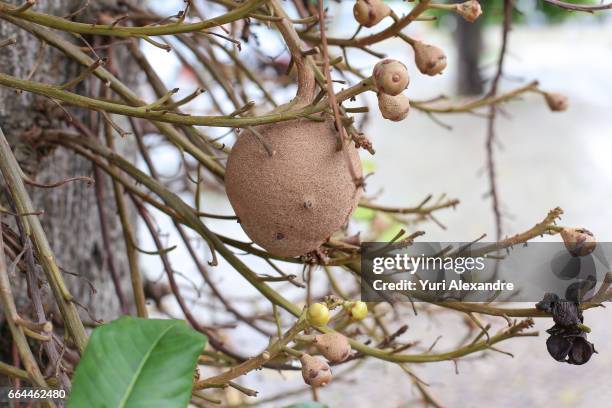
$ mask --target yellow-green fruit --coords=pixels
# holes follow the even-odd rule
[[[357,0],[353,8],[353,13],[356,21],[362,25],[369,28],[377,24],[386,17],[391,14],[391,9],[381,0]]]
[[[563,111],[567,110],[568,106],[568,99],[565,95],[558,93],[545,93],[544,95],[548,106],[551,111]]]
[[[415,56],[415,62],[420,72],[427,75],[433,76],[441,73],[446,67],[447,63],[447,59],[442,49],[438,47],[418,41],[416,41],[413,45]]]
[[[314,345],[320,353],[332,363],[338,363],[346,360],[349,356],[352,349],[347,337],[340,333],[334,332],[333,332],[315,336]]]
[[[409,98],[402,94],[393,96],[382,93],[378,93],[378,105],[381,113],[384,118],[393,121],[401,121],[407,117],[410,109],[410,105]]]
[[[302,366],[302,375],[305,383],[313,387],[321,387],[327,385],[332,379],[332,374],[328,363],[321,359],[307,354],[304,354],[300,359]]]
[[[373,70],[373,75],[374,82],[378,91],[388,95],[398,95],[409,85],[409,77],[407,69],[405,65],[397,60],[389,59],[384,59],[376,64]]]
[[[322,122],[300,119],[255,127],[258,136],[249,131],[242,131],[229,156],[226,169],[225,182],[228,198],[246,234],[255,242],[274,255],[288,257],[300,256],[317,249],[335,232],[345,224],[356,207],[362,191],[359,182],[362,176],[362,168],[357,150],[352,144],[346,145],[341,151],[337,151],[338,134],[330,118]],[[268,151],[275,152],[271,156]]]
[[[368,312],[368,308],[366,303],[361,301],[357,301],[348,306],[349,307],[348,312],[352,319],[357,320],[362,320],[367,316]]]
[[[321,303],[315,303],[310,305],[307,311],[307,322],[313,326],[322,326],[326,325],[329,321],[330,317],[330,313],[328,308],[325,304]]]

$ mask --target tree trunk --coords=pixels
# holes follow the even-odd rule
[[[483,93],[483,80],[480,71],[480,58],[482,50],[482,23],[480,19],[473,23],[469,23],[459,16],[456,17],[457,25],[455,37],[456,41],[458,60],[458,77],[457,90],[460,95],[478,95]]]
[[[91,321],[90,315],[98,319],[108,320],[120,315],[120,307],[109,268],[109,260],[111,256],[118,275],[124,297],[129,300],[132,293],[123,237],[118,220],[111,180],[105,175],[101,179],[103,196],[101,206],[108,224],[109,248],[104,245],[96,192],[96,188],[82,181],[71,182],[53,189],[33,188],[29,189],[35,208],[45,212],[40,218],[70,291],[77,301],[89,310],[82,309],[83,321]],[[0,88],[0,123],[24,172],[38,183],[54,183],[73,176],[95,176],[91,163],[70,151],[61,148],[45,152],[36,149],[30,141],[41,129],[65,127],[64,123],[49,112],[49,106],[60,112],[52,101],[26,93],[17,93],[12,89]],[[0,49],[0,70],[24,79],[37,66],[31,80],[60,85],[75,76],[84,68],[49,46],[41,48],[41,42],[25,31],[0,19],[0,40],[15,35],[18,44]],[[64,17],[83,5],[82,0],[36,2],[34,10]],[[95,21],[95,16],[101,7],[115,6],[118,1],[96,1],[75,19],[87,22]],[[13,281],[13,290],[19,293],[18,299],[27,314],[30,310],[25,295],[25,277],[17,276]],[[80,94],[97,95],[100,82],[96,78],[84,81],[72,90]],[[120,62],[127,56],[117,52],[115,64],[122,67],[122,79],[134,78],[134,64]],[[96,115],[81,109],[67,108],[72,116],[86,123],[99,120]],[[117,140],[117,147],[124,156],[132,151],[129,140]]]

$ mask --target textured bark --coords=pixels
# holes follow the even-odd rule
[[[473,23],[466,22],[463,18],[456,16],[457,26],[455,38],[457,48],[458,62],[458,79],[457,88],[459,94],[464,95],[475,95],[482,94],[483,90],[483,80],[480,71],[480,58],[482,50],[482,22],[479,20]]]
[[[98,319],[110,320],[120,314],[120,308],[106,260],[107,253],[102,239],[95,188],[83,182],[71,182],[59,188],[49,189],[31,188],[30,192],[36,209],[45,211],[41,218],[47,235],[71,292],[79,302],[87,307],[90,313]],[[12,89],[0,88],[0,123],[24,171],[39,183],[52,183],[73,176],[93,176],[92,164],[68,150],[60,149],[44,152],[32,147],[31,138],[40,129],[65,126],[44,107],[54,106],[52,102],[26,93],[18,94]],[[24,78],[35,65],[40,48],[40,42],[32,36],[7,22],[0,19],[0,40],[16,34],[18,44],[0,49],[0,71]],[[111,246],[110,251],[121,279],[122,292],[127,299],[131,299],[131,288],[123,238],[116,213],[116,208],[110,179],[104,175],[104,197],[103,205],[109,225]],[[49,83],[60,84],[78,75],[82,67],[68,59],[51,47],[46,47],[42,62],[33,76],[33,80]],[[37,2],[35,10],[62,16],[67,15],[81,6],[83,0],[62,0],[58,1]],[[116,1],[98,1],[83,14],[76,18],[81,21],[93,21],[98,8],[115,5]],[[96,94],[88,88],[98,89],[99,81],[95,79],[82,82],[76,89],[77,93]],[[122,66],[122,78],[130,80],[136,76],[130,70],[135,64],[122,63],[123,54],[115,64]],[[26,305],[24,297],[25,278],[17,275],[12,286],[19,289],[22,295],[21,304]],[[70,109],[71,114],[84,122],[88,121],[91,114],[83,110]],[[129,155],[132,150],[129,140],[117,140],[117,148]],[[85,321],[90,320],[84,309],[82,315]],[[91,286],[95,287],[96,293],[91,290]]]

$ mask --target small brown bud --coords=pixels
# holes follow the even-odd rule
[[[376,64],[373,70],[373,79],[378,91],[390,95],[398,95],[409,85],[409,77],[407,69],[405,65],[397,60],[389,59],[384,59]]]
[[[550,110],[554,112],[567,110],[568,106],[568,99],[565,95],[558,93],[544,93],[545,99],[548,106]]]
[[[377,24],[386,17],[391,14],[391,9],[381,0],[357,0],[353,8],[353,13],[356,21],[362,25],[369,28]]]
[[[410,105],[409,98],[402,94],[393,96],[382,93],[378,93],[378,105],[381,113],[384,118],[393,121],[401,121],[407,117],[410,109]]]
[[[347,337],[339,333],[332,332],[321,335],[317,335],[315,338],[314,345],[323,356],[333,363],[338,363],[347,359],[352,351],[351,347]]]
[[[566,248],[570,253],[571,255],[576,257],[585,256],[593,252],[596,246],[596,240],[592,232],[584,228],[563,228],[560,233]]]
[[[480,4],[478,0],[470,0],[456,5],[456,13],[462,17],[467,21],[471,23],[477,20],[482,13],[482,9]]]
[[[319,387],[327,385],[332,379],[332,374],[329,365],[324,360],[305,354],[300,359],[302,366],[302,375],[305,383],[314,387]]]
[[[420,41],[416,41],[413,46],[415,57],[415,61],[418,68],[421,73],[432,76],[439,74],[446,68],[447,62],[446,56],[441,48],[432,45],[426,44]]]

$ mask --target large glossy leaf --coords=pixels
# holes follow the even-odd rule
[[[68,404],[68,408],[131,408],[135,407],[160,408],[186,407],[190,399],[194,372],[198,356],[206,344],[206,337],[188,327],[184,321],[174,320],[163,320],[124,317],[99,327],[94,330],[74,376],[72,390]]]

